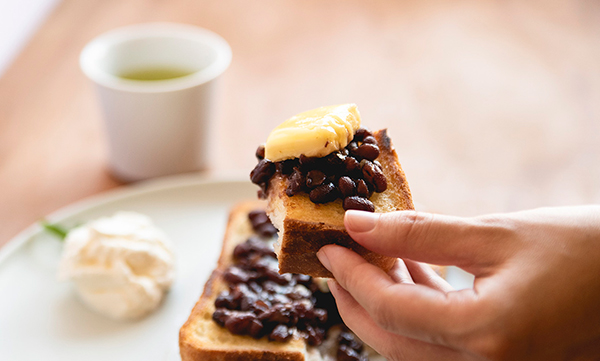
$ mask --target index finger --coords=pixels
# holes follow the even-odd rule
[[[497,263],[512,251],[510,243],[512,228],[509,219],[491,216],[471,218],[449,216],[411,211],[399,211],[384,213],[374,213],[352,210],[348,210],[345,214],[345,227],[351,237],[357,242],[373,252],[388,256],[442,265],[455,265],[475,272],[479,268]]]
[[[462,326],[467,325],[466,315],[475,300],[472,290],[464,290],[447,293],[421,285],[401,284],[395,283],[388,274],[377,267],[370,264],[357,254],[343,247],[332,245],[326,245],[317,254],[324,266],[330,270],[341,287],[348,291],[354,298],[370,315],[381,328],[394,333],[432,343],[455,347],[453,336]]]

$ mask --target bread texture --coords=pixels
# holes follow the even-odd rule
[[[249,201],[237,205],[230,214],[220,257],[216,268],[205,285],[203,293],[193,309],[187,321],[180,330],[179,342],[182,361],[201,360],[229,361],[238,360],[280,360],[301,361],[306,359],[307,348],[305,342],[296,335],[287,343],[270,342],[265,338],[257,340],[249,336],[232,335],[228,330],[217,325],[212,319],[212,315],[215,310],[214,301],[220,292],[226,289],[227,285],[222,277],[223,271],[233,263],[233,250],[235,246],[245,241],[254,232],[247,218],[248,212],[265,206],[264,202],[258,201]]]
[[[317,250],[328,244],[337,244],[351,249],[373,264],[388,272],[397,260],[371,252],[351,239],[344,227],[344,211],[341,200],[320,204],[314,204],[304,192],[291,197],[287,196],[288,179],[277,173],[270,181],[267,194],[268,198],[267,212],[273,224],[279,231],[279,238],[275,246],[279,264],[279,273],[301,273],[316,277],[332,277],[331,273],[322,266],[316,255]],[[374,205],[376,213],[380,213],[401,210],[410,210],[414,209],[410,190],[396,153],[385,129],[374,132],[381,152],[377,159],[380,163],[388,185],[387,189],[381,193],[373,193],[370,199]]]
[[[249,336],[234,335],[225,328],[219,326],[212,320],[212,315],[215,310],[214,301],[221,291],[227,289],[227,285],[223,278],[223,274],[229,266],[234,263],[233,250],[239,244],[244,242],[254,233],[247,214],[254,209],[264,209],[267,204],[263,201],[246,201],[234,207],[230,214],[220,257],[216,268],[211,275],[205,286],[201,297],[194,307],[186,323],[181,327],[179,337],[180,354],[182,361],[203,360],[231,361],[236,360],[310,361],[332,361],[336,359],[337,337],[341,330],[340,326],[335,326],[330,329],[327,337],[322,344],[317,347],[308,346],[304,339],[298,334],[294,333],[291,339],[285,342],[272,342],[266,337],[255,339]],[[382,360],[383,358],[365,344],[365,348],[370,360]]]

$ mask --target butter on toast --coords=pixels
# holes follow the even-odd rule
[[[275,246],[281,273],[301,273],[316,277],[332,277],[331,273],[323,267],[316,256],[316,252],[326,244],[337,244],[351,249],[373,264],[388,272],[397,260],[371,252],[352,240],[345,229],[343,221],[345,212],[340,199],[328,203],[320,204],[313,203],[305,192],[291,197],[285,194],[289,181],[287,177],[277,174],[271,178],[267,191],[268,203],[267,212],[272,222],[279,231],[279,239]],[[385,128],[373,133],[381,150],[378,159],[387,180],[387,189],[381,193],[373,193],[370,198],[375,208],[375,213],[414,209],[410,190],[396,153]]]

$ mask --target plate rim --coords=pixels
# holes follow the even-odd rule
[[[182,174],[178,175],[157,178],[123,185],[88,196],[59,208],[43,217],[45,219],[52,223],[57,223],[75,214],[80,213],[95,207],[104,205],[127,198],[160,191],[183,187],[230,183],[250,183],[250,180],[245,180],[240,176],[236,175],[226,176],[215,176],[200,174]],[[44,230],[38,221],[31,224],[14,236],[0,248],[0,266],[29,241]]]

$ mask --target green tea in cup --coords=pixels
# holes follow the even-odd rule
[[[124,79],[142,81],[156,81],[165,80],[183,77],[191,74],[196,71],[181,68],[169,67],[151,67],[149,68],[144,68],[128,71],[118,75],[119,77]]]

